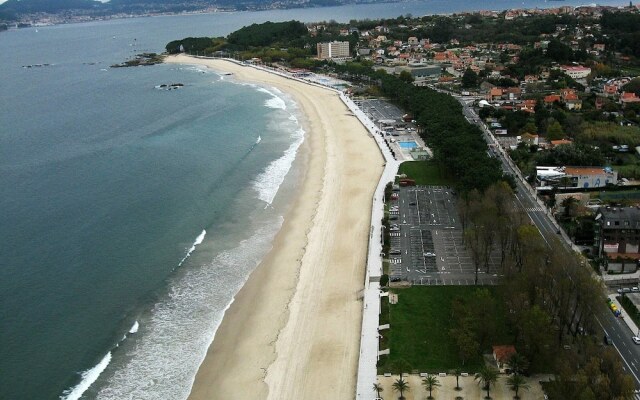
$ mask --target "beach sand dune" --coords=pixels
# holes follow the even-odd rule
[[[185,56],[171,56],[166,62],[205,65],[217,71],[233,73],[234,79],[278,88],[292,96],[300,107],[306,119],[302,122],[307,135],[298,160],[304,172],[298,193],[270,252],[253,273],[226,314],[204,361],[197,374],[191,394],[191,399],[334,399],[353,399],[355,390],[362,312],[362,299],[373,193],[383,169],[383,159],[374,141],[341,101],[335,92],[227,61],[196,59]]]

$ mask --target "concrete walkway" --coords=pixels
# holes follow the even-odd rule
[[[340,98],[367,129],[376,141],[385,160],[386,164],[374,194],[372,206],[372,213],[364,292],[362,328],[356,392],[356,399],[371,400],[375,399],[375,393],[371,389],[377,378],[378,338],[378,330],[380,307],[380,286],[379,281],[383,272],[382,257],[382,221],[384,214],[384,191],[386,184],[393,181],[398,170],[400,162],[394,159],[382,136],[382,133],[363,111],[358,108],[352,100],[341,93]]]

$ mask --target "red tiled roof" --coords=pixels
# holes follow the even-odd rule
[[[560,101],[561,99],[559,95],[555,95],[555,94],[553,95],[548,95],[544,97],[544,102],[547,103],[553,103],[556,101]]]
[[[517,353],[515,347],[512,345],[493,345],[493,353],[495,356],[496,360],[502,363],[508,362],[513,355]]]
[[[603,167],[570,167],[566,166],[564,172],[568,175],[601,175],[605,173]]]

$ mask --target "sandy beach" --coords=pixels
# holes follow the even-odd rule
[[[299,191],[269,254],[252,274],[226,314],[205,359],[196,376],[190,399],[220,399],[227,398],[250,399],[353,399],[355,391],[362,310],[362,299],[373,193],[383,168],[383,159],[374,141],[333,91],[313,86],[227,61],[198,59],[182,56],[171,56],[165,62],[204,65],[216,71],[232,73],[232,79],[274,87],[288,94],[297,102],[304,116],[305,141],[298,160],[304,171]]]

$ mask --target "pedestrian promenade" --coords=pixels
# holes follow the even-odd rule
[[[371,227],[367,260],[363,305],[363,316],[356,393],[356,399],[373,400],[376,395],[372,388],[377,379],[377,371],[376,367],[378,354],[378,329],[380,306],[380,278],[383,272],[382,259],[382,221],[384,214],[384,191],[386,184],[393,181],[398,170],[400,162],[395,160],[375,124],[355,104],[352,100],[341,93],[341,99],[372,135],[376,141],[386,162],[384,170],[374,194],[372,208]]]

